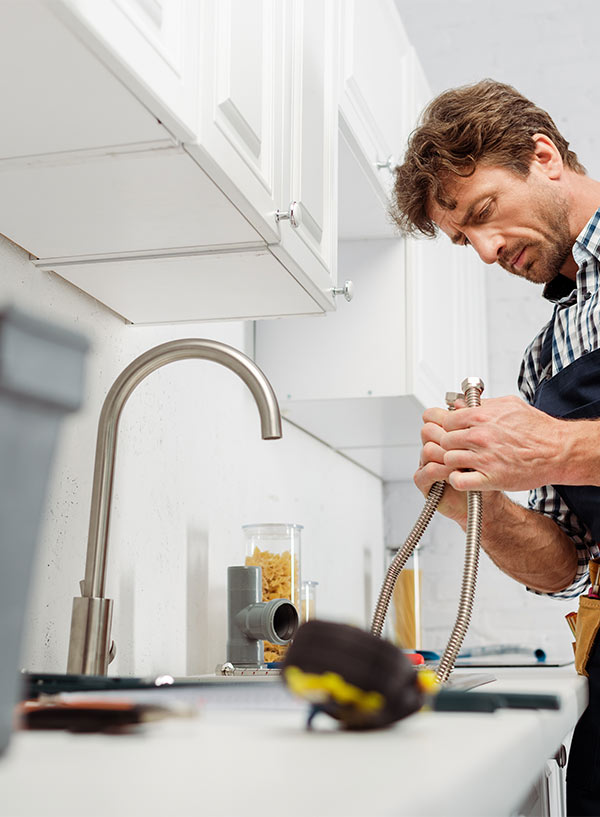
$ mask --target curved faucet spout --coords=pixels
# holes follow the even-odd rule
[[[261,370],[252,360],[235,348],[212,340],[191,338],[166,342],[143,353],[124,369],[114,382],[105,399],[100,415],[96,448],[85,576],[81,586],[81,598],[74,599],[68,666],[68,672],[83,674],[105,674],[109,658],[108,643],[113,602],[104,598],[106,577],[107,549],[119,419],[125,403],[138,384],[155,370],[173,361],[196,358],[211,360],[232,370],[246,383],[256,402],[259,411],[262,439],[277,439],[281,437],[281,420],[277,399],[269,382]]]

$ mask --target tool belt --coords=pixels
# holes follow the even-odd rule
[[[576,620],[575,631],[576,642],[574,646],[575,652],[575,666],[577,673],[588,677],[587,664],[597,635],[600,629],[600,594],[595,592],[599,584],[599,574],[600,562],[591,559],[589,564],[591,587],[589,595],[582,595],[579,600],[579,607]]]

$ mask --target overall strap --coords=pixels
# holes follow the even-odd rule
[[[543,372],[550,366],[552,359],[552,350],[554,331],[554,326],[557,307],[555,306],[552,318],[549,323],[546,330],[542,344],[540,356],[540,361],[541,371]]]

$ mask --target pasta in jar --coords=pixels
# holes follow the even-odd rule
[[[297,600],[299,596],[299,571],[297,558],[288,551],[281,553],[275,553],[255,547],[251,555],[247,556],[245,562],[246,566],[260,566],[262,570],[262,601],[266,602],[276,599],[282,598],[291,600],[297,608]],[[288,645],[275,644],[264,640],[264,662],[273,662],[282,660],[284,656]]]

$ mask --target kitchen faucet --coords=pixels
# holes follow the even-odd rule
[[[282,437],[279,406],[271,385],[259,367],[248,357],[234,348],[212,340],[191,338],[166,342],[145,352],[128,365],[116,379],[105,398],[100,415],[96,448],[85,574],[85,579],[80,582],[81,596],[74,598],[73,602],[67,673],[105,676],[108,665],[115,655],[114,642],[110,642],[113,601],[104,596],[105,590],[107,549],[119,418],[125,403],[137,385],[156,369],[174,361],[195,358],[211,360],[232,370],[246,383],[256,402],[259,411],[262,439],[278,439]]]

